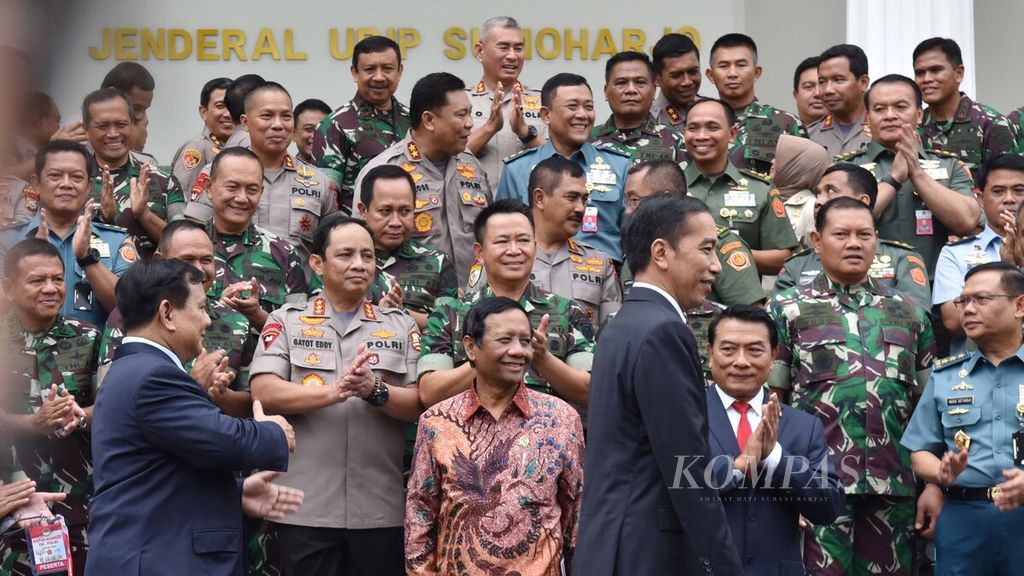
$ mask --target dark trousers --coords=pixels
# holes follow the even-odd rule
[[[401,576],[405,575],[404,562],[404,533],[402,527],[358,530],[297,526],[277,524],[280,543],[284,576]]]

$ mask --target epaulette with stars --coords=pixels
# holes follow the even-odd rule
[[[100,229],[105,230],[127,234],[129,234],[128,229],[123,227],[94,220],[93,225]]]
[[[504,158],[503,163],[508,164],[517,159],[526,155],[534,153],[540,149],[539,145],[538,147],[532,148],[526,148]]]
[[[864,154],[866,149],[862,148],[857,150],[847,152],[834,155],[833,158],[836,161],[844,161],[852,159]]]
[[[769,176],[766,174],[759,172],[746,168],[740,168],[739,171],[740,173],[758,180],[770,185],[772,182]]]
[[[628,159],[632,157],[632,153],[616,142],[602,142],[600,143],[595,143],[594,146],[597,150],[612,152]]]
[[[967,236],[947,243],[946,246],[955,246],[972,242],[978,239],[978,235]]]
[[[959,364],[967,360],[971,356],[966,353],[959,353],[959,354],[936,360],[933,365],[933,369],[936,371],[941,370],[954,365]]]
[[[881,242],[888,245],[897,247],[902,248],[907,250],[916,251],[916,248],[908,243],[896,240],[886,239],[881,239]]]

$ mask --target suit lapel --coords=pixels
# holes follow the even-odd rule
[[[722,452],[734,457],[740,453],[738,442],[716,387],[713,386],[707,390],[708,420],[709,429],[712,436],[722,449]]]

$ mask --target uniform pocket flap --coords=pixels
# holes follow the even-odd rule
[[[958,428],[975,424],[980,420],[981,414],[981,409],[973,406],[965,406],[950,409],[942,413],[942,423],[945,428]]]

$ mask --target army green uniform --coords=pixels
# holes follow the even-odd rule
[[[931,289],[924,260],[910,245],[902,242],[886,240],[879,240],[876,253],[868,272],[873,281],[880,285],[891,288],[912,299],[919,305],[929,308],[931,301]],[[806,287],[823,271],[820,257],[809,247],[788,258],[776,280],[773,291],[773,296],[793,286]]]
[[[913,188],[912,182],[908,178],[897,192],[895,198],[878,219],[878,232],[881,237],[899,239],[912,245],[923,257],[929,273],[929,279],[933,278],[939,253],[951,234],[944,224],[932,216],[931,212]],[[970,174],[961,161],[949,155],[919,149],[919,166],[941,185],[975,201],[974,184]],[[877,142],[872,141],[865,149],[835,157],[836,161],[853,163],[871,171],[878,181],[890,174],[895,155]],[[921,215],[926,216],[927,225],[922,224]]]
[[[870,129],[865,112],[859,125],[852,128],[845,134],[831,113],[809,125],[806,129],[810,140],[822,146],[832,156],[859,151],[872,142]]]
[[[299,511],[280,520],[280,524],[357,530],[402,527],[404,518],[402,459],[405,444],[406,424],[387,415],[380,409],[358,398],[352,399],[288,418],[294,428],[297,448],[280,483],[303,490],[307,498]],[[271,374],[299,386],[315,387],[329,386],[341,378],[363,345],[373,354],[367,363],[375,376],[391,387],[404,387],[416,381],[415,371],[420,342],[415,322],[401,310],[378,308],[366,302],[351,314],[340,313],[323,297],[315,297],[305,304],[289,304],[272,314],[263,329],[251,369],[252,376]]]
[[[203,131],[186,141],[176,152],[172,162],[172,172],[183,190],[192,191],[194,184],[200,173],[202,168],[210,164],[223,147],[223,142],[212,133],[208,127],[204,127]]]
[[[734,231],[722,226],[717,226],[718,242],[716,253],[722,270],[716,278],[708,299],[728,306],[754,304],[765,299],[765,293],[751,253],[747,245]],[[624,263],[621,272],[623,295],[627,294],[633,282],[633,277],[627,263]]]
[[[524,145],[512,129],[509,121],[512,104],[513,87],[503,87],[505,94],[501,111],[505,120],[501,129],[491,138],[477,157],[484,169],[490,182],[498,183],[504,166],[503,159],[517,153],[523,149]],[[473,89],[466,89],[472,108],[472,115],[474,124],[473,131],[477,130],[488,121],[494,98],[493,92],[488,88],[482,79]],[[521,105],[526,124],[535,127],[540,135],[546,138],[547,126],[540,118],[541,100],[540,91],[526,88],[517,81],[515,86],[521,90]]]
[[[909,451],[898,443],[909,420],[914,396],[919,395],[934,360],[935,342],[926,308],[870,279],[866,284],[844,287],[830,281],[823,272],[807,286],[789,288],[771,299],[767,309],[775,321],[780,337],[779,355],[767,382],[771,387],[790,390],[790,404],[818,417],[824,425],[826,439],[847,493],[845,509],[833,525],[815,527],[816,541],[808,538],[804,556],[806,567],[814,574],[847,574],[880,573],[909,575],[916,489]]]
[[[337,211],[337,190],[335,182],[320,170],[296,160],[289,154],[285,158],[282,170],[275,175],[265,170],[263,179],[264,189],[253,222],[261,228],[279,237],[286,239],[297,252],[302,263],[307,262],[314,232],[321,218]],[[213,205],[207,193],[211,184],[209,173],[211,166],[207,165],[203,168],[192,189],[185,216],[200,223],[208,223],[212,221],[214,213]]]
[[[378,110],[357,94],[351,101],[336,110],[321,122],[313,138],[312,156],[318,167],[332,170],[338,174],[339,190],[338,204],[341,210],[352,213],[352,208],[359,195],[354,185],[357,177],[367,162],[387,149],[391,145],[405,137],[410,125],[408,108],[392,97],[391,109],[387,111]]]
[[[592,325],[599,328],[621,307],[622,289],[615,270],[615,266],[606,253],[590,246],[569,239],[556,254],[548,254],[538,248],[531,273],[531,282],[542,290],[570,298],[583,309]],[[487,285],[486,274],[481,261],[475,261],[471,270],[466,292],[480,291]]]
[[[249,370],[257,340],[257,334],[250,329],[250,323],[244,315],[215,299],[207,297],[207,312],[212,322],[204,334],[203,345],[209,353],[222,348],[226,352],[228,361],[227,367],[236,374],[229,389],[245,392],[249,390]],[[103,377],[113,360],[114,355],[124,337],[122,316],[119,309],[114,309],[108,318],[99,348],[99,366],[97,388],[102,384]],[[195,361],[183,364],[186,371],[192,371]]]
[[[0,330],[5,338],[6,363],[9,370],[7,379],[4,404],[12,414],[33,414],[38,412],[52,384],[56,384],[74,397],[80,407],[92,406],[100,332],[90,323],[58,316],[50,328],[43,333],[35,334],[25,331],[12,313],[0,322]],[[52,513],[62,515],[68,527],[75,566],[84,566],[88,549],[86,530],[88,523],[87,507],[93,491],[92,472],[92,456],[88,433],[76,430],[65,437],[28,435],[16,438],[14,444],[18,459],[17,464],[27,477],[35,481],[37,492],[60,492],[68,495],[65,500],[52,505]],[[27,576],[31,574],[23,532],[5,538],[0,555],[4,574]]]
[[[155,253],[159,238],[151,238],[132,213],[130,200],[131,186],[131,179],[139,176],[142,164],[135,156],[129,155],[129,159],[125,166],[110,171],[113,187],[113,194],[118,215],[110,222],[103,220],[100,202],[101,198],[103,166],[97,158],[92,177],[92,189],[90,194],[94,201],[94,217],[96,221],[116,225],[126,229],[131,236],[139,253],[142,258],[149,258]],[[185,210],[185,198],[180,184],[170,171],[160,166],[151,165],[149,175],[149,208],[152,213],[166,222],[178,219]]]
[[[530,282],[518,302],[528,311],[532,328],[537,328],[545,314],[550,315],[547,335],[549,352],[573,368],[589,372],[593,363],[594,333],[593,327],[586,314],[579,306],[567,298],[541,290]],[[462,344],[462,334],[465,317],[474,304],[486,297],[495,296],[490,286],[456,300],[447,300],[441,303],[429,317],[423,333],[420,357],[417,367],[418,376],[434,371],[452,369],[468,360]],[[525,376],[526,385],[535,390],[553,394],[553,390],[540,373],[531,364]]]
[[[952,154],[964,162],[973,174],[989,158],[1005,153],[1014,153],[1016,149],[1015,135],[1006,118],[993,108],[976,102],[961,91],[961,99],[952,119],[948,121],[940,121],[933,118],[931,108],[925,110],[923,119],[919,127],[922,146],[926,149],[939,150]]]
[[[590,142],[596,145],[616,146],[629,154],[631,161],[635,164],[646,161],[668,159],[684,166],[688,159],[682,132],[674,127],[657,123],[653,116],[649,115],[643,125],[629,130],[620,130],[611,115],[603,125],[594,127]]]
[[[31,219],[38,212],[39,202],[39,193],[28,182],[16,177],[0,178],[0,226],[6,225]]]
[[[712,178],[701,173],[695,164],[690,165],[684,170],[689,195],[701,200],[707,205],[719,226],[723,226],[733,230],[743,239],[751,250],[792,249],[798,245],[779,193],[764,176],[750,171],[737,169],[732,163],[727,163],[724,173]]]
[[[411,133],[366,164],[356,181],[356,190],[360,186],[362,178],[373,167],[386,164],[400,166],[410,174],[415,183],[415,210],[413,238],[440,251],[453,260],[460,288],[464,288],[474,257],[472,247],[474,242],[473,225],[477,216],[492,200],[491,187],[481,165],[471,153],[464,151],[446,160],[446,167],[442,173],[430,159],[423,157]]]
[[[211,224],[206,228],[214,247],[216,278],[206,295],[219,300],[225,288],[237,282],[247,282],[255,276],[261,287],[260,306],[269,313],[280,307],[287,301],[305,301],[308,288],[304,270],[295,250],[284,240],[251,224],[241,236],[220,234]]]
[[[807,132],[798,118],[791,114],[760,102],[756,99],[743,109],[735,110],[737,133],[730,147],[730,160],[735,166],[766,174],[771,171],[771,163],[775,155],[775,149],[780,135],[785,134],[807,138]]]
[[[409,240],[391,252],[377,251],[376,256],[379,273],[371,289],[369,300],[376,304],[390,289],[388,278],[395,278],[402,288],[404,308],[426,314],[431,314],[439,298],[458,298],[458,285],[453,264],[449,258],[437,250],[413,240]]]

